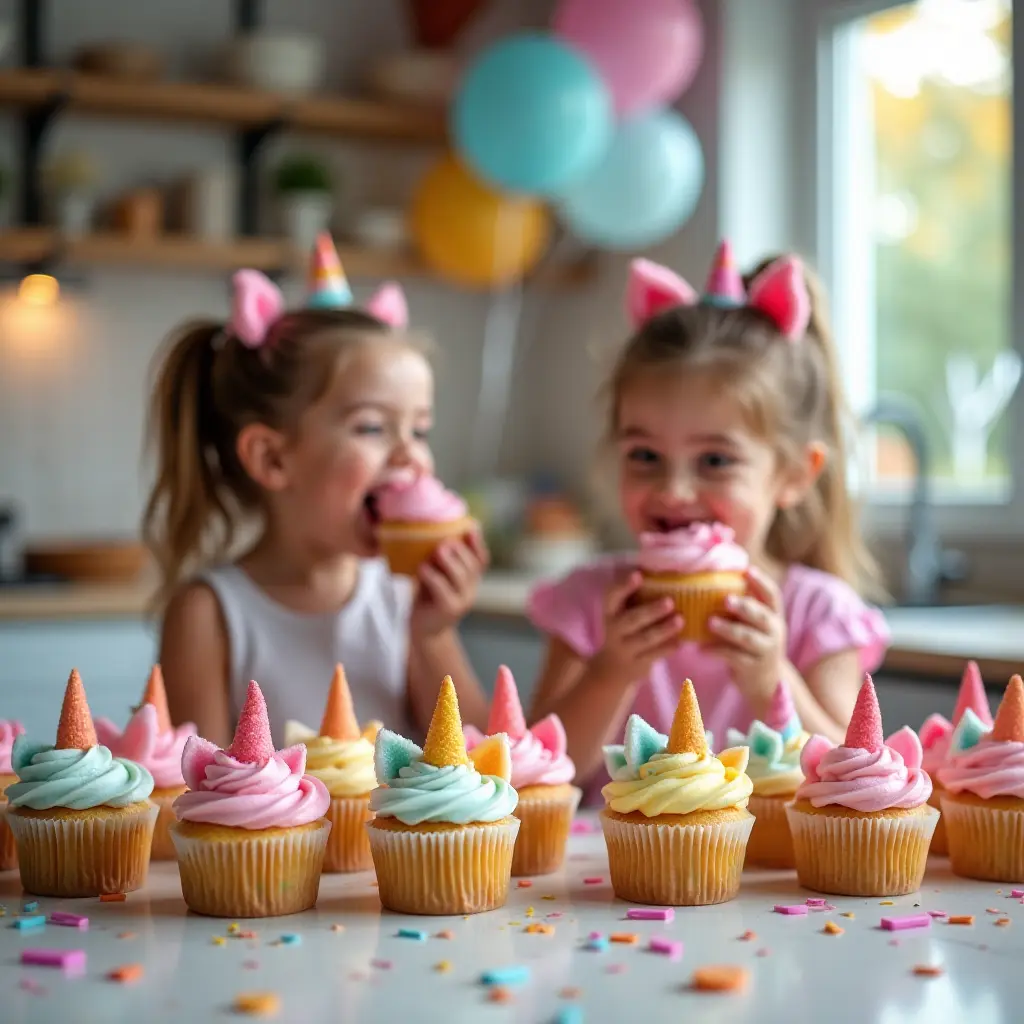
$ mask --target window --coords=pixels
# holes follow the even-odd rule
[[[863,414],[885,395],[909,404],[921,420],[936,497],[959,503],[1006,501],[1012,486],[1014,450],[1009,407],[1019,381],[1020,363],[1013,340],[1012,71],[1011,0],[919,0],[909,3],[863,5],[873,13],[831,25],[828,101],[822,108],[820,143],[830,151],[821,178],[826,264],[830,266],[837,334],[855,410]],[[880,426],[863,461],[871,496],[904,497],[915,468],[903,441]]]

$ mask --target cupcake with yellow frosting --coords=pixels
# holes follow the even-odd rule
[[[626,726],[624,745],[605,747],[605,763],[612,780],[601,790],[607,805],[601,814],[613,888],[618,898],[638,903],[683,906],[717,904],[734,898],[739,887],[745,851],[754,820],[747,807],[753,786],[745,772],[748,756],[747,747],[728,748],[716,756],[711,755],[692,683],[688,680],[683,685],[669,738],[657,732],[637,715],[631,715]]]
[[[285,727],[285,746],[304,743],[307,751],[306,772],[324,783],[332,800],[326,816],[331,824],[323,871],[345,873],[372,870],[373,863],[364,823],[373,817],[369,804],[370,793],[376,786],[373,742],[382,724],[372,720],[361,730],[356,718],[351,695],[343,668],[339,664],[335,670],[319,733],[298,722],[288,721]]]
[[[80,675],[73,669],[66,689],[54,746],[35,743],[22,734],[15,739],[11,764],[18,781],[7,788],[7,819],[17,844],[22,885],[25,890],[39,896],[83,897],[132,891],[145,884],[157,808],[149,799],[155,785],[151,773],[132,761],[114,757],[109,749],[99,744]]]
[[[726,732],[729,746],[747,746],[750,752],[746,772],[754,785],[748,806],[755,820],[746,852],[746,864],[772,868],[795,868],[793,845],[785,807],[793,798],[804,777],[800,762],[801,752],[810,736],[803,729],[787,686],[780,680],[764,721],[754,720],[747,735],[731,728]]]
[[[451,677],[444,677],[423,749],[384,728],[376,735],[374,764],[379,787],[370,796],[375,818],[367,824],[381,903],[387,909],[402,913],[439,915],[476,913],[504,906],[510,882],[513,851],[521,822],[513,815],[519,798],[510,782],[512,767],[508,740],[504,733],[488,738],[467,755],[455,689]]]

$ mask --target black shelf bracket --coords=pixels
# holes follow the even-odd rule
[[[237,31],[242,32],[250,31],[258,27],[261,20],[260,0],[235,0],[235,23]]]
[[[239,191],[238,224],[239,234],[250,237],[259,234],[259,176],[258,155],[263,146],[269,139],[283,130],[286,126],[285,118],[275,118],[265,124],[244,130],[238,134],[236,147],[239,175]]]
[[[46,13],[46,0],[18,0],[18,18],[19,32],[22,49],[22,62],[24,67],[37,68],[44,65],[43,42],[43,24]]]
[[[67,95],[58,95],[40,106],[25,113],[21,118],[21,142],[20,209],[21,223],[28,226],[37,226],[43,223],[42,166],[45,137],[55,118],[68,103]]]

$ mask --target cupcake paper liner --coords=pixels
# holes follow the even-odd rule
[[[564,860],[566,847],[574,814],[582,796],[582,790],[572,786],[571,794],[551,799],[531,796],[521,797],[514,813],[522,824],[515,845],[511,871],[513,876],[541,875],[553,873],[560,868]]]
[[[768,797],[754,794],[749,798],[748,810],[754,815],[755,819],[746,851],[745,864],[762,867],[780,869],[791,869],[795,867],[793,843],[785,806],[794,799],[792,795]]]
[[[208,916],[250,918],[283,916],[311,909],[316,903],[331,823],[323,818],[315,826],[290,829],[251,830],[210,826],[210,834],[184,834],[180,822],[172,826],[171,833],[177,852],[183,897],[191,910]]]
[[[943,812],[940,816],[931,840],[930,853],[936,855],[947,856],[949,852],[945,816]],[[928,800],[929,805],[942,812],[942,801],[943,789],[933,778],[933,789]]]
[[[332,873],[348,873],[373,870],[373,861],[365,824],[373,817],[368,796],[353,798],[333,798],[326,817],[332,824],[322,871]]]
[[[366,825],[377,875],[379,898],[386,909],[402,913],[436,915],[471,914],[495,909],[505,904],[509,888],[514,847],[521,823],[518,817],[492,823],[480,823],[434,831],[394,830],[378,828],[371,823]]]
[[[155,789],[151,795],[150,799],[157,807],[159,812],[157,817],[153,835],[151,854],[151,860],[156,861],[176,860],[176,852],[170,833],[170,827],[176,820],[172,807],[173,802],[181,793],[185,792],[186,786],[175,788]]]
[[[684,577],[659,577],[655,575],[645,575],[639,591],[640,601],[651,601],[668,597],[672,599],[676,611],[684,620],[680,636],[683,641],[705,643],[712,641],[715,637],[708,628],[708,619],[715,615],[729,615],[725,606],[726,597],[733,594],[742,594],[746,592],[746,581],[743,575],[738,573],[717,573],[698,576],[689,581]]]
[[[885,817],[831,815],[827,813],[806,813],[791,805],[787,808],[799,882],[804,887],[828,894],[858,896],[893,896],[911,893],[919,890],[926,867],[929,845],[940,813],[925,804],[923,813]]]
[[[956,875],[980,880],[1013,883],[1024,882],[1024,809],[1009,809],[990,807],[983,804],[959,802],[956,795],[943,792],[942,813],[945,819],[951,869]]]
[[[0,871],[12,870],[18,866],[17,847],[13,833],[6,821],[6,801],[0,800]]]
[[[376,533],[381,552],[386,559],[392,574],[416,577],[422,564],[430,559],[439,545],[446,540],[464,537],[474,526],[473,520],[468,517],[448,522],[434,523],[410,523],[386,522],[378,525]]]
[[[754,821],[753,816],[711,824],[686,825],[630,822],[608,816],[604,811],[601,818],[608,853],[610,874],[615,895],[620,899],[635,903],[674,906],[697,906],[721,903],[733,899],[739,888],[746,846]]]
[[[158,814],[157,806],[146,800],[122,809],[100,808],[83,811],[34,812],[8,808],[6,818],[17,844],[18,860],[23,888],[34,895],[58,897],[86,897],[134,891],[145,883],[149,863],[153,831]]]

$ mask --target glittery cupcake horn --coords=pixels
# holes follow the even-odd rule
[[[466,749],[456,691],[451,676],[446,676],[442,682],[422,753],[422,761],[436,767],[451,767],[469,764]]]
[[[528,732],[520,699],[514,678],[507,666],[501,665],[497,672],[494,695],[491,704],[487,730],[488,735],[504,733],[512,740],[519,740]]]
[[[875,752],[881,751],[884,741],[881,715],[873,682],[870,675],[865,675],[864,681],[858,695],[844,741],[844,746]]]
[[[736,264],[731,245],[727,240],[723,240],[716,251],[706,284],[703,300],[709,304],[727,307],[740,307],[746,303],[747,295],[742,278]]]
[[[667,749],[670,754],[692,753],[703,758],[708,752],[706,735],[696,694],[691,680],[687,679],[683,684],[673,721]]]
[[[1019,675],[1014,675],[1009,682],[997,712],[990,738],[995,741],[1016,742],[1024,742],[1024,683]]]
[[[781,679],[775,688],[770,706],[763,720],[765,725],[779,733],[783,733],[791,722],[797,717],[795,707],[788,687]]]
[[[232,743],[227,752],[232,757],[241,762],[264,766],[275,753],[272,739],[266,702],[256,681],[250,681],[246,699],[238,720]]]
[[[968,708],[973,711],[980,721],[987,726],[991,726],[993,722],[991,711],[979,667],[975,661],[969,661],[965,668],[952,721],[953,726],[958,724]]]
[[[156,709],[158,726],[161,733],[169,732],[173,728],[168,706],[165,686],[160,664],[155,664],[150,673],[141,704],[151,704]]]
[[[98,745],[98,740],[81,677],[77,669],[72,669],[65,691],[55,743],[56,749],[67,749],[88,750]]]
[[[312,309],[338,309],[351,306],[353,301],[352,293],[330,234],[322,231],[318,236],[311,256],[306,307]]]
[[[351,694],[343,666],[338,664],[335,669],[320,729],[320,735],[343,741],[352,741],[359,738],[360,730],[354,710]]]

